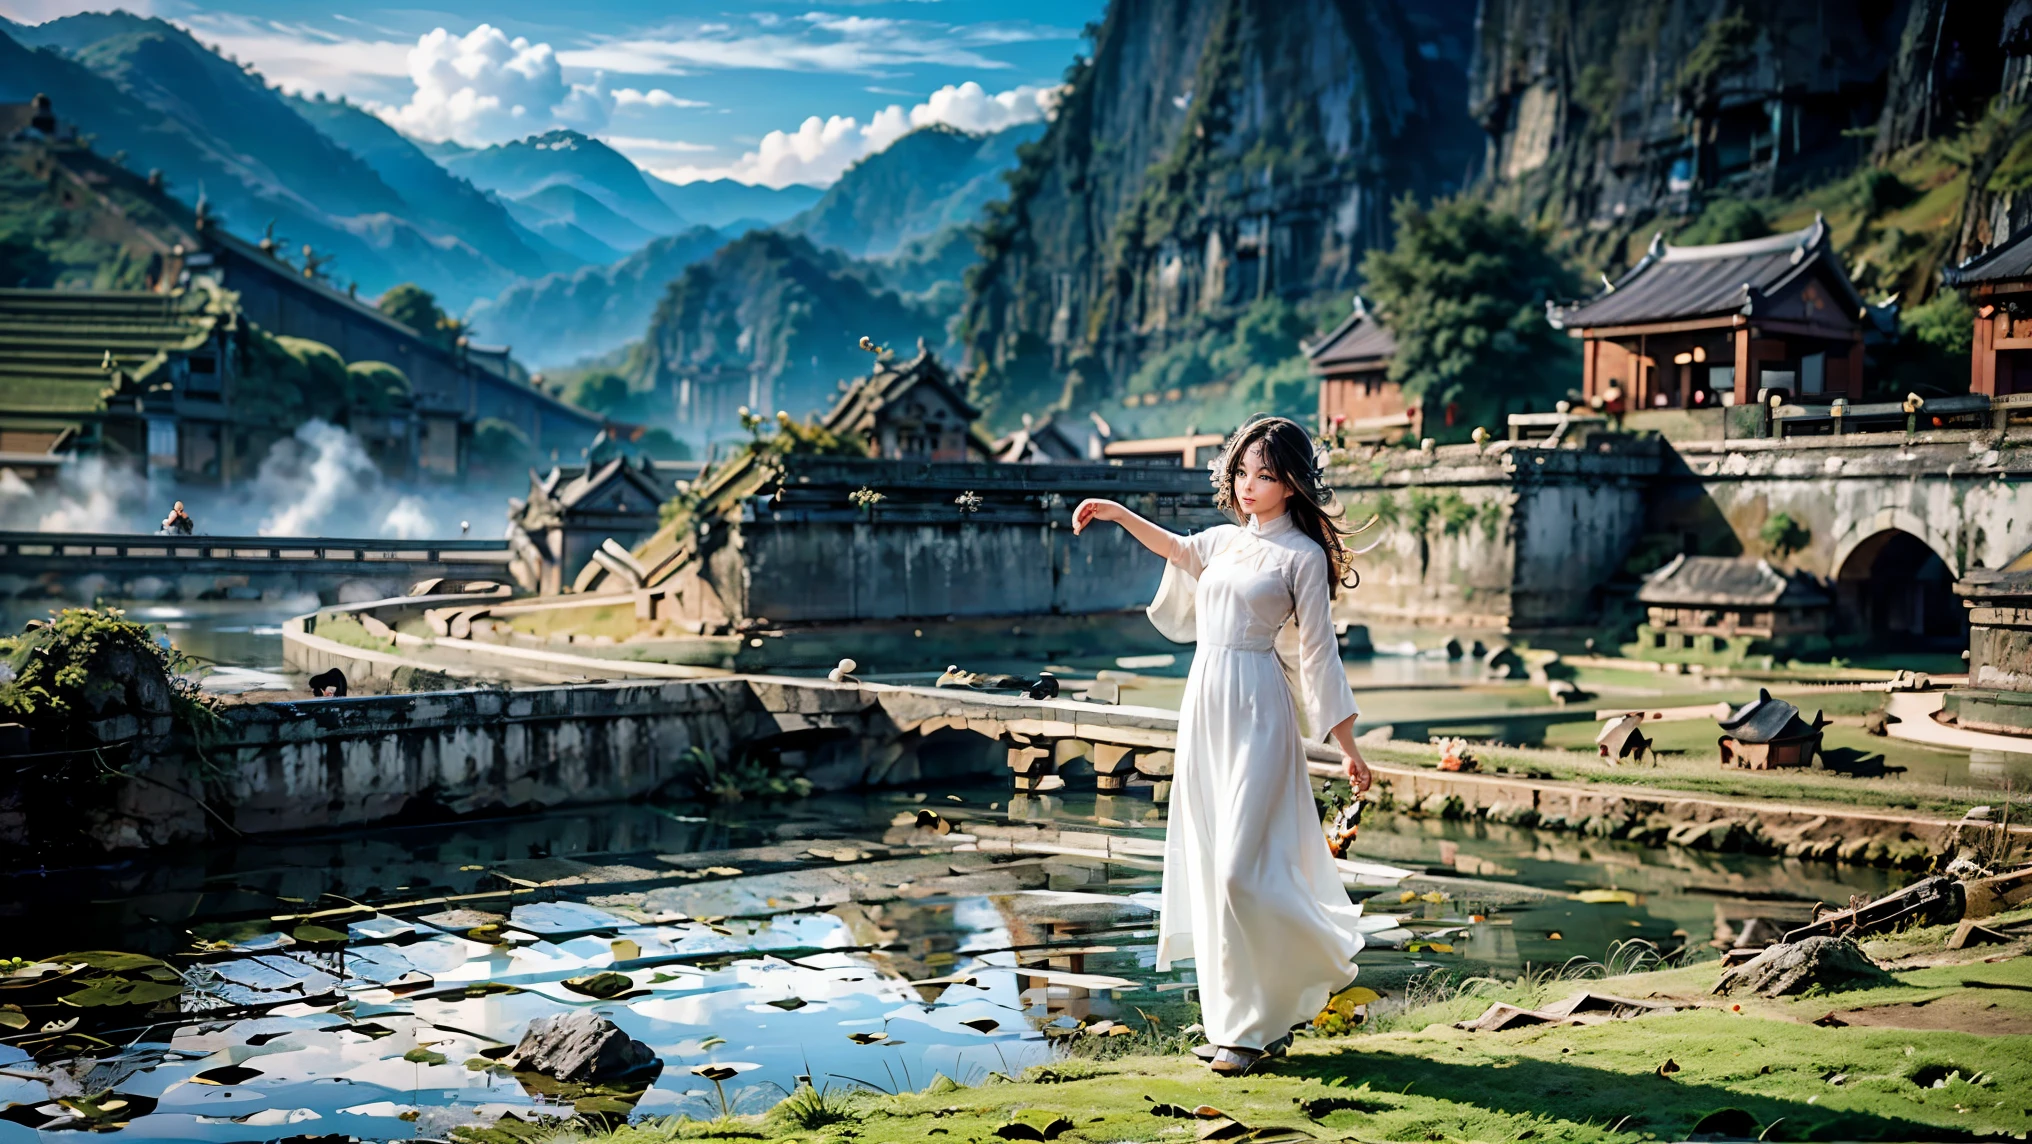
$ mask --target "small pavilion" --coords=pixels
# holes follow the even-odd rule
[[[1993,397],[2032,392],[2032,229],[2026,229],[2002,245],[1956,267],[1942,271],[1943,285],[1963,290],[1976,309],[1971,356],[1971,392]]]
[[[1397,349],[1394,335],[1358,295],[1351,312],[1342,322],[1306,351],[1312,370],[1320,382],[1320,425],[1322,432],[1385,436],[1392,430],[1416,430],[1416,412],[1406,407],[1401,385],[1387,378],[1388,366]]]
[[[1583,393],[1629,409],[1686,408],[1758,402],[1775,393],[1798,405],[1860,399],[1863,385],[1865,304],[1844,271],[1824,220],[1817,218],[1808,228],[1758,239],[1705,246],[1672,246],[1656,235],[1642,259],[1593,298],[1568,306],[1547,304],[1548,321],[1584,342]]]

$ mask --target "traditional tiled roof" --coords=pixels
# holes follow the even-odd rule
[[[1316,344],[1306,351],[1316,372],[1325,373],[1382,365],[1395,354],[1397,346],[1394,336],[1378,316],[1368,310],[1363,300],[1357,296],[1353,310],[1344,320]]]
[[[1716,607],[1824,606],[1830,602],[1828,594],[1809,577],[1799,573],[1781,573],[1764,560],[1681,555],[1645,577],[1637,598],[1643,603],[1673,606]]]
[[[854,383],[822,420],[824,427],[840,435],[864,435],[873,432],[878,414],[919,384],[933,386],[941,391],[968,422],[978,420],[980,413],[951,382],[949,374],[931,351],[921,347],[916,357],[900,363],[891,358],[881,358],[874,373]]]
[[[1719,721],[1721,727],[1732,738],[1743,743],[1762,743],[1806,737],[1814,733],[1822,720],[1818,712],[1814,724],[1808,724],[1802,719],[1796,706],[1784,700],[1772,697],[1767,689],[1760,689],[1759,698],[1744,705]]]
[[[1050,416],[994,441],[992,455],[995,460],[1010,463],[1025,463],[1081,460],[1085,458],[1084,444],[1071,437]]]
[[[2032,229],[2025,229],[2003,244],[1957,266],[1944,269],[1941,274],[1942,282],[1949,287],[1960,287],[1988,282],[2032,280]]]
[[[595,511],[607,511],[607,505],[589,503],[619,483],[630,484],[647,502],[652,509],[670,496],[668,491],[662,488],[652,469],[636,466],[624,458],[617,458],[604,465],[580,473],[555,488],[553,494],[563,508],[569,509],[584,506]]]
[[[1556,328],[1571,329],[1609,327],[1686,320],[1735,314],[1755,315],[1758,299],[1777,293],[1804,276],[1820,272],[1835,288],[1847,320],[1855,322],[1864,304],[1834,253],[1825,221],[1817,218],[1814,224],[1801,230],[1747,241],[1701,246],[1671,246],[1656,235],[1644,257],[1593,299],[1568,306],[1547,305],[1547,318]]]
[[[145,374],[166,352],[187,352],[204,346],[224,318],[212,305],[212,296],[202,289],[171,294],[136,291],[69,291],[0,289],[0,408],[12,413],[49,415],[88,414],[103,409],[107,390],[116,383],[115,370],[129,378]]]

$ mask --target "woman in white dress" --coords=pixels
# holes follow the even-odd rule
[[[1352,959],[1363,946],[1361,908],[1350,902],[1320,827],[1305,762],[1299,712],[1314,735],[1338,743],[1345,773],[1359,791],[1372,781],[1351,734],[1357,708],[1345,675],[1329,613],[1330,601],[1350,579],[1349,557],[1306,431],[1286,418],[1263,418],[1238,429],[1213,470],[1217,506],[1246,524],[1222,525],[1191,536],[1175,535],[1112,501],[1087,499],[1073,513],[1075,534],[1096,521],[1114,521],[1186,575],[1196,577],[1196,650],[1182,702],[1162,891],[1158,968],[1193,959],[1214,1072],[1237,1076],[1289,1043],[1289,1030],[1315,1015],[1356,974]],[[1296,621],[1296,697],[1275,649],[1279,632]]]

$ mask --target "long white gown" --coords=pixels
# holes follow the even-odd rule
[[[1352,981],[1364,930],[1378,928],[1350,901],[1323,837],[1305,766],[1297,703],[1274,649],[1279,631],[1296,616],[1298,650],[1295,667],[1308,726],[1321,737],[1358,710],[1345,675],[1329,613],[1328,560],[1319,546],[1296,529],[1288,515],[1244,528],[1226,524],[1186,538],[1174,563],[1196,577],[1197,648],[1181,707],[1163,878],[1157,967],[1161,971],[1182,960],[1194,960],[1207,1039],[1217,1045],[1261,1050],[1319,1012],[1333,991]]]

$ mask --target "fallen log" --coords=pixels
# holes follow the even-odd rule
[[[1953,879],[1935,876],[1924,879],[1894,893],[1854,907],[1821,914],[1811,924],[1786,932],[1784,943],[1794,943],[1814,936],[1858,935],[1885,931],[1914,921],[1936,924],[1957,920],[1962,916],[1965,903],[1961,884]]]

